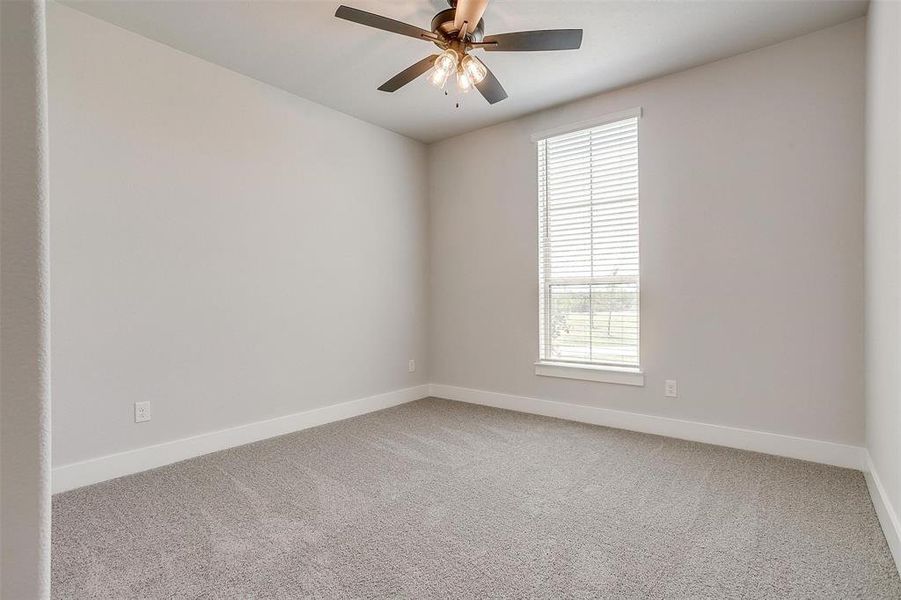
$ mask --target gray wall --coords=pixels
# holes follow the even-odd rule
[[[0,224],[0,392],[0,571],[0,597],[12,599],[38,599],[50,597],[50,427],[48,211],[47,178],[46,52],[43,1],[5,1],[0,3]]]
[[[59,465],[425,383],[427,263],[426,148],[422,144],[307,101],[62,6],[49,5],[50,158],[52,167],[53,462]],[[133,402],[152,401],[152,421],[133,423]],[[408,374],[409,358],[418,359],[418,371]]]
[[[865,20],[860,19],[808,36],[440,142],[430,147],[430,228],[431,262],[430,374],[432,382],[861,445],[864,438],[863,379],[863,152]],[[645,388],[538,377],[533,372],[538,349],[536,158],[530,134],[638,106],[645,110],[640,125],[640,205],[642,288],[642,364],[647,376]],[[663,382],[678,379],[680,399],[663,398]]]
[[[866,298],[867,446],[878,476],[896,512],[901,506],[901,245],[898,240],[901,223],[901,57],[901,4],[886,1],[870,3],[868,19],[867,104],[866,145],[867,154],[866,193]]]

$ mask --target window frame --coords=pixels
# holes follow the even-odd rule
[[[534,364],[536,375],[638,386],[644,386],[644,376],[641,366],[641,302],[640,265],[638,275],[621,276],[611,275],[596,277],[575,277],[555,279],[547,278],[542,274],[549,272],[549,253],[540,251],[544,241],[539,220],[537,238],[539,246],[539,254],[544,262],[539,265],[539,291],[545,303],[540,302],[538,317],[544,328],[539,327],[539,358]],[[594,285],[609,283],[635,283],[638,287],[638,362],[635,366],[606,364],[599,362],[588,362],[542,359],[541,355],[550,356],[550,334],[551,320],[548,316],[551,286],[561,285],[561,279],[571,284]],[[536,146],[536,161],[538,157],[537,144],[549,138],[590,129],[620,121],[635,118],[640,123],[642,112],[641,106],[630,109],[608,114],[596,119],[580,122],[533,134],[530,138]],[[538,177],[536,177],[536,199],[539,210],[535,212],[541,217],[541,191],[538,187]],[[640,124],[637,135],[640,139]],[[639,138],[639,160],[641,151]]]

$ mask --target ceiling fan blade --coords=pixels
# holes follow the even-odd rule
[[[412,65],[399,73],[380,86],[378,90],[386,92],[393,92],[425,73],[433,66],[434,62],[438,55],[431,55]]]
[[[507,97],[507,93],[490,69],[486,68],[487,74],[484,79],[475,86],[490,104],[494,104],[501,101]]]
[[[518,32],[487,36],[478,46],[482,47],[487,51],[545,51],[579,49],[581,45],[582,37],[582,29],[563,29],[559,30],[545,30]]]
[[[430,41],[437,39],[435,34],[415,26],[382,16],[346,6],[340,5],[335,14],[336,17],[360,24],[390,32]]]
[[[488,0],[457,0],[455,11],[455,21],[454,26],[459,31],[463,29],[464,23],[468,23],[467,28],[467,32],[473,31],[481,19],[488,5]]]

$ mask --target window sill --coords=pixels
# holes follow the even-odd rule
[[[580,365],[568,363],[560,363],[544,361],[535,362],[535,375],[600,382],[636,386],[644,386],[644,374],[638,369],[620,367],[587,365]]]

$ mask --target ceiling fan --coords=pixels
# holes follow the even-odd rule
[[[482,61],[469,53],[476,48],[488,51],[540,51],[577,49],[581,47],[582,29],[570,29],[527,31],[485,36],[483,16],[489,0],[447,0],[451,8],[439,12],[432,18],[430,31],[382,16],[342,5],[335,12],[336,17],[357,23],[433,43],[441,49],[440,53],[431,55],[405,69],[377,88],[386,92],[394,92],[431,69],[428,81],[443,90],[451,75],[455,74],[458,90],[464,94],[474,86],[491,105],[506,98],[507,94],[498,80]]]

